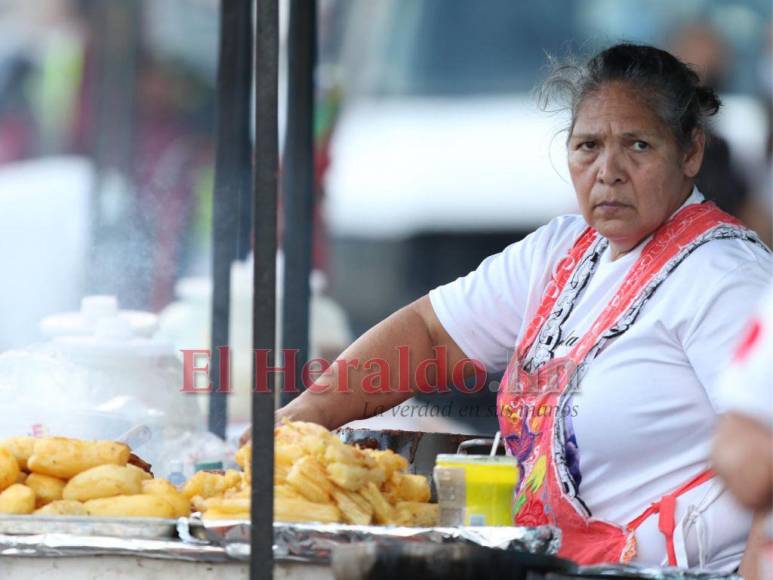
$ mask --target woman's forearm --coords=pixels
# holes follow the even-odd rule
[[[427,296],[399,310],[363,334],[301,395],[277,413],[277,419],[285,418],[314,421],[332,429],[354,420],[371,416],[399,404],[412,396],[416,387],[416,371],[419,364],[436,356],[433,347],[445,348],[446,368],[450,367],[464,357],[462,352],[444,331],[437,320]],[[435,385],[438,377],[435,365],[425,365],[422,370],[426,372],[426,383]]]

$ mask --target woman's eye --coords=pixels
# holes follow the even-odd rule
[[[650,145],[646,142],[639,140],[638,140],[633,143],[633,149],[636,151],[643,151],[648,149]]]
[[[596,143],[592,141],[585,141],[587,142],[583,142],[578,145],[578,149],[588,151],[595,149],[596,145]]]

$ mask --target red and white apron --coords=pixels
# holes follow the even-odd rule
[[[685,531],[675,523],[675,505],[679,496],[713,478],[712,471],[703,472],[651,505],[643,508],[640,515],[629,523],[613,523],[593,517],[579,496],[567,463],[563,416],[566,404],[577,390],[585,369],[609,341],[623,333],[633,324],[644,303],[682,260],[701,244],[719,238],[742,238],[757,241],[753,234],[710,202],[685,206],[655,232],[632,267],[615,295],[588,330],[564,357],[553,358],[553,352],[559,342],[563,324],[593,273],[608,242],[590,227],[585,230],[556,268],[544,292],[539,307],[519,343],[503,378],[497,402],[501,432],[509,452],[519,459],[521,475],[513,503],[514,524],[523,526],[554,525],[563,531],[560,555],[584,565],[629,562],[636,554],[635,532],[640,523],[658,513],[659,528],[666,538],[667,560],[670,565],[686,566]]]

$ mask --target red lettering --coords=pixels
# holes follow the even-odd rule
[[[410,350],[408,346],[397,346],[398,354],[398,385],[397,392],[408,393],[412,392],[410,372]]]
[[[359,366],[359,359],[353,359],[349,360],[343,359],[339,359],[335,361],[338,371],[338,383],[337,392],[342,393],[347,392],[345,393],[351,392],[349,385],[348,369],[351,367],[356,370]]]
[[[284,374],[283,391],[292,393],[299,392],[296,385],[295,368],[296,356],[300,349],[282,349],[283,360],[284,366],[269,366],[269,355],[272,349],[256,349],[255,354],[255,388],[256,392],[267,393],[272,391],[269,382],[269,373],[279,373]]]
[[[183,385],[181,391],[185,393],[210,393],[212,389],[211,383],[208,379],[206,387],[195,387],[195,377],[196,373],[205,373],[208,377],[209,371],[209,367],[210,349],[181,349],[183,356]],[[207,363],[203,366],[196,366],[196,358],[206,356]]]
[[[217,348],[219,359],[219,381],[218,392],[225,393],[231,393],[230,382],[230,350],[228,346],[221,346]]]
[[[415,373],[415,383],[418,391],[426,394],[433,393],[446,393],[451,391],[448,386],[447,367],[447,349],[444,345],[437,347],[432,347],[436,357],[423,360],[418,364]],[[428,374],[432,364],[435,368],[435,373],[434,381],[430,380]]]
[[[320,386],[316,386],[316,382],[330,366],[330,362],[322,358],[314,358],[305,363],[302,369],[302,381],[305,388],[313,392],[324,392],[330,386],[323,382]]]
[[[484,365],[480,362],[473,359],[466,358],[459,361],[454,367],[452,374],[452,378],[455,388],[464,394],[471,394],[479,392],[485,385],[486,377],[486,373]],[[468,364],[472,365],[475,381],[472,388],[468,389],[465,383],[465,368]]]
[[[388,363],[384,358],[374,358],[368,360],[363,364],[363,368],[367,371],[375,367],[379,367],[377,371],[366,375],[362,381],[362,390],[368,394],[385,393],[390,391],[390,371]]]

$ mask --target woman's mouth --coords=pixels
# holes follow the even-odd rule
[[[599,212],[603,215],[613,215],[618,213],[626,209],[633,207],[628,204],[619,201],[609,200],[610,201],[605,201],[595,204],[594,209],[595,211]]]

